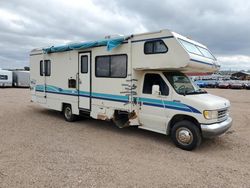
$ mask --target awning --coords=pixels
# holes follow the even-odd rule
[[[79,50],[94,47],[103,46],[107,46],[107,50],[110,51],[115,48],[122,44],[127,38],[125,37],[119,37],[121,38],[107,39],[102,40],[87,42],[83,42],[67,44],[58,46],[54,46],[47,48],[43,48],[43,52],[47,54],[50,53],[63,52],[71,50]]]

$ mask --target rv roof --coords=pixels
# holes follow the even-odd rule
[[[107,46],[107,50],[112,50],[112,49],[117,47],[125,41],[132,36],[135,37],[140,37],[148,35],[158,34],[163,32],[167,32],[172,34],[174,37],[182,39],[204,48],[208,48],[207,47],[199,43],[188,38],[177,33],[171,31],[167,29],[163,29],[165,30],[161,30],[153,32],[147,32],[143,33],[120,37],[112,38],[108,38],[100,40],[92,41],[78,42],[74,43],[70,43],[59,45],[49,47],[41,48],[37,48],[32,50],[31,53],[39,51],[43,51],[45,53],[49,53],[62,52],[72,50],[86,49],[87,48],[102,46]]]

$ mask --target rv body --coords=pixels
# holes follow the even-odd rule
[[[20,71],[16,70],[18,71],[13,71],[13,86],[16,87],[29,87],[30,85],[30,72],[28,71]]]
[[[218,61],[204,45],[168,30],[128,36],[121,45],[109,51],[105,45],[100,45],[88,48],[73,50],[63,50],[56,52],[52,49],[36,49],[30,52],[31,84],[31,91],[32,101],[54,110],[63,111],[66,121],[72,121],[76,115],[87,115],[95,119],[108,120],[113,120],[118,127],[138,126],[138,128],[152,131],[171,136],[175,144],[182,149],[191,150],[199,145],[202,137],[213,137],[222,134],[231,127],[232,120],[227,113],[231,103],[223,98],[208,94],[198,88],[185,74],[189,72],[213,72],[219,69]]]
[[[13,81],[12,76],[12,71],[11,71],[0,69],[0,87],[11,87],[12,85],[12,79]]]

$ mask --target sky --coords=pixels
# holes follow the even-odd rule
[[[34,48],[50,46],[57,44],[63,44],[69,42],[94,40],[103,38],[108,35],[114,35],[121,34],[126,35],[164,29],[168,29],[189,37],[205,45],[210,49],[220,62],[222,70],[250,70],[250,0],[212,0],[208,1],[192,0],[174,0],[176,1],[164,0],[160,1],[148,0],[139,1],[133,0],[44,0],[0,0],[0,68],[21,68],[25,66],[29,66],[29,53]]]

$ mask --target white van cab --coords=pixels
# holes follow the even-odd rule
[[[67,121],[74,121],[79,114],[102,120],[111,120],[120,128],[131,126],[171,136],[174,143],[179,147],[186,150],[191,150],[197,147],[201,142],[202,138],[218,136],[226,132],[232,126],[232,120],[229,116],[230,102],[224,98],[209,94],[204,90],[200,89],[185,73],[206,72],[211,73],[219,69],[218,61],[204,45],[169,30],[160,30],[162,31],[118,37],[107,37],[102,40],[66,44],[32,50],[30,54],[31,80],[31,89],[32,101],[54,110],[62,111]]]

